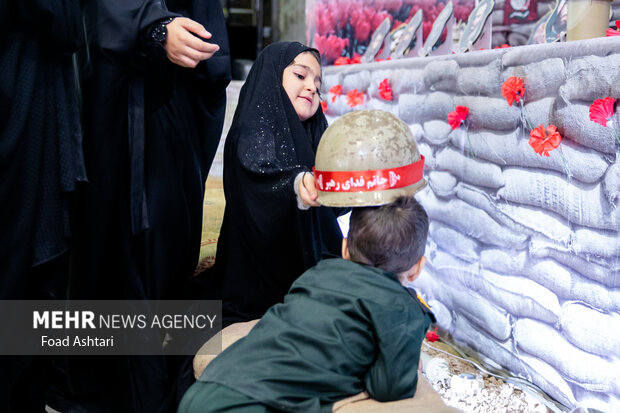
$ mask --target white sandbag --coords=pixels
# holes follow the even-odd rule
[[[618,393],[620,385],[617,374],[620,369],[620,362],[607,360],[579,349],[571,344],[554,329],[546,324],[530,319],[519,319],[514,325],[513,337],[518,348],[534,356],[544,360],[566,377],[580,384],[590,390],[614,393]]]
[[[557,241],[565,245],[569,243],[572,237],[572,231],[566,220],[558,215],[547,211],[525,205],[519,205],[503,202],[497,202],[495,205],[497,209],[512,220],[529,229],[535,234],[541,234],[555,241]]]
[[[619,203],[620,193],[620,160],[616,159],[616,162],[610,166],[605,175],[603,183],[603,187],[605,195],[612,206],[616,207],[620,207]]]
[[[428,303],[437,321],[437,325],[439,325],[443,330],[450,331],[452,328],[452,314],[450,310],[442,303],[437,300],[433,299],[428,301]]]
[[[442,145],[446,143],[450,138],[450,133],[452,129],[446,121],[442,120],[432,120],[430,121],[424,122],[424,128],[425,136],[427,141],[434,145]]]
[[[523,110],[523,113],[533,128],[534,128],[541,124],[544,125],[548,125],[553,115],[553,109],[555,98],[553,97],[546,97],[535,101],[526,100]],[[525,140],[529,139],[529,134],[530,130],[524,118],[522,124],[526,128],[521,132]],[[551,95],[555,95],[555,91],[554,93]],[[513,104],[517,106],[517,103]]]
[[[485,244],[501,246],[506,248],[521,249],[526,246],[527,236],[520,234],[516,234],[500,225],[487,214],[483,211],[472,206],[458,199],[452,199],[447,202],[438,200],[434,194],[430,191],[422,191],[417,194],[417,197],[425,209],[430,218],[436,220],[446,223],[465,235],[476,239]]]
[[[478,95],[498,97],[501,96],[501,89],[502,81],[500,77],[499,60],[495,60],[487,65],[483,66],[461,68],[457,73],[457,90],[465,95]]]
[[[553,291],[560,299],[582,301],[602,310],[609,312],[614,311],[620,311],[620,290],[605,287],[586,278],[550,259],[540,261],[532,258],[528,260],[522,273],[526,276]]]
[[[512,275],[519,275],[523,274],[528,258],[526,251],[512,251],[493,248],[483,249],[480,253],[480,264],[482,269],[495,271],[500,273]]]
[[[430,273],[435,275],[432,281],[426,280],[431,291],[430,295],[443,303],[457,313],[464,315],[482,330],[501,341],[508,339],[511,330],[509,316],[507,312],[491,303],[475,292],[479,288],[481,281],[476,274],[472,275],[467,268],[467,263],[462,261],[456,267],[453,263],[458,261],[444,252],[429,260]]]
[[[526,375],[523,375],[536,385],[556,400],[566,406],[574,406],[575,402],[575,398],[572,390],[564,378],[551,366],[538,358],[530,356],[525,353],[518,354],[518,356],[525,364]]]
[[[608,96],[616,97],[620,95],[620,72],[617,70],[620,65],[620,55],[616,53],[602,57],[596,56],[588,56],[571,59],[567,65],[567,76],[566,83],[560,88],[559,92],[562,97],[568,101],[575,100],[582,100],[591,101]]]
[[[457,85],[456,80],[457,74],[459,67],[458,63],[454,60],[450,59],[451,60],[432,60],[424,67],[424,78],[427,88],[431,90],[439,90],[454,91]]]
[[[517,374],[523,374],[526,369],[523,362],[519,358],[514,356],[513,345],[511,341],[499,342],[480,331],[481,330],[464,317],[457,313],[454,319],[454,328],[452,334],[453,338],[458,342],[463,343],[489,358],[497,364],[504,367]]]
[[[502,75],[503,81],[511,76],[521,77],[524,81],[525,91],[525,102],[533,102],[539,99],[551,96],[556,96],[558,89],[565,83],[565,69],[563,60],[558,58],[548,58],[543,60],[523,66],[515,66],[507,68]]]
[[[475,207],[484,211],[503,226],[512,231],[527,236],[533,232],[523,225],[518,224],[503,213],[497,208],[495,199],[484,190],[464,183],[458,183],[455,189],[455,193],[458,198]]]
[[[592,409],[590,412],[595,411],[609,413],[615,413],[620,412],[620,396],[616,396],[601,392],[589,391],[577,385],[573,385],[577,405]]]
[[[343,75],[345,76],[342,82],[342,89],[343,95],[352,90],[356,89],[361,92],[367,93],[367,89],[369,88],[370,84],[370,77],[371,79],[370,71],[366,70],[361,71]]]
[[[516,106],[508,106],[504,98],[491,98],[483,96],[454,96],[454,105],[468,106],[469,110],[468,118],[470,131],[474,131],[490,129],[500,131],[505,131],[514,130],[519,121],[520,111]]]
[[[556,110],[554,117],[551,121],[557,126],[563,138],[571,140],[589,148],[606,153],[616,153],[617,141],[613,135],[613,130],[590,120],[589,115],[589,105],[576,103],[572,103]],[[584,83],[584,87],[589,87],[588,83]],[[602,95],[602,97],[609,96],[606,94]]]
[[[614,288],[620,287],[620,269],[616,268],[608,268],[590,260],[589,261],[579,256],[574,252],[541,238],[533,238],[530,243],[530,255],[537,258],[551,258],[572,269],[587,278],[609,287]]]
[[[502,55],[502,65],[507,67],[512,66],[523,65],[535,62],[540,62],[550,58],[560,58],[564,60],[568,60],[573,59],[578,56],[588,56],[592,55],[605,56],[609,55],[613,51],[618,51],[618,47],[616,43],[597,40],[595,41],[586,41],[581,44],[576,44],[572,42],[558,43],[558,42],[534,45],[526,48],[515,47],[508,49],[506,53]],[[515,29],[519,26],[524,26],[526,25],[512,25],[510,29]]]
[[[503,134],[488,132],[469,132],[469,140],[477,157],[491,161],[501,166],[518,166],[553,170],[564,174],[564,168],[562,158],[557,150],[550,152],[550,157],[542,157],[535,152],[528,143],[529,137],[520,137],[520,133],[514,132]],[[574,179],[587,183],[598,182],[608,168],[608,164],[603,155],[595,151],[566,140],[562,142],[562,151]],[[469,150],[469,142],[465,141],[456,134],[451,134],[451,141],[455,147]]]
[[[444,250],[457,257],[469,262],[475,262],[479,260],[478,246],[477,242],[452,228],[437,221],[431,221],[429,228],[429,235],[436,244]]]
[[[587,228],[580,228],[575,231],[575,239],[573,245],[574,251],[580,254],[591,255],[602,257],[616,258],[620,257],[620,227],[616,226],[612,231],[603,231]]]
[[[427,95],[401,94],[398,102],[399,108],[399,117],[404,121],[409,124],[418,122],[422,122],[433,119],[447,119],[447,114],[454,110],[453,98],[450,94],[443,92],[432,92]]]
[[[448,172],[436,171],[431,171],[428,176],[428,183],[430,187],[435,194],[440,197],[451,197],[454,193],[455,187],[457,183],[456,179],[453,175]]]
[[[424,166],[424,171],[429,171],[435,169],[435,165],[436,166],[434,157],[433,150],[428,144],[424,143],[418,143],[418,149],[420,154],[425,157]]]
[[[326,114],[330,116],[337,117],[341,116],[353,110],[347,103],[346,95],[344,93],[338,96],[336,96],[334,102],[332,102],[332,95],[331,92],[328,96],[327,103],[328,106]],[[365,105],[359,105],[355,109],[361,108]]]
[[[396,103],[398,99],[398,95],[395,91],[393,87],[395,70],[371,70],[370,73],[370,81],[369,86],[367,92],[370,97],[374,99],[382,99],[379,94],[379,90],[378,90],[380,83],[387,79],[391,89],[392,90],[393,100],[392,102]]]
[[[398,107],[397,103],[387,101],[380,99],[375,98],[373,99],[368,99],[364,109],[372,109],[385,111],[391,113],[396,116],[398,116]]]
[[[437,169],[442,170],[449,171],[461,181],[467,182],[475,185],[493,188],[499,188],[504,185],[504,181],[501,168],[494,164],[477,159],[461,153],[449,147],[446,147],[436,154]]]
[[[562,334],[575,346],[585,351],[606,357],[611,356],[620,357],[620,315],[617,313],[605,313],[584,304],[573,302],[565,302],[562,307],[562,313],[560,323]]]
[[[487,270],[482,270],[481,275],[488,284],[484,286],[482,290],[478,291],[482,296],[491,300],[501,308],[506,310],[515,317],[526,317],[536,319],[551,324],[555,324],[559,319],[561,312],[560,304],[556,295],[548,289],[533,281],[523,277],[517,276],[503,275]]]
[[[393,94],[400,97],[403,94],[419,94],[425,91],[426,89],[424,77],[424,69],[397,69],[392,72],[393,83],[391,85]]]
[[[592,185],[587,185],[574,180],[567,184],[565,176],[551,172],[545,174],[520,168],[506,168],[503,172],[506,182],[504,187],[497,191],[497,195],[501,198],[512,202],[539,207],[557,213],[573,223],[590,227],[609,229],[616,229],[620,227],[620,209],[614,209],[604,196],[600,184]]]

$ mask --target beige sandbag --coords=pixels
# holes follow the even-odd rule
[[[221,339],[221,347],[222,351],[241,338],[245,337],[259,320],[257,319],[251,321],[233,324],[225,328],[214,337],[208,340],[198,351],[193,361],[194,378],[198,379],[206,367],[217,355],[207,353],[214,353],[209,349],[220,344]]]

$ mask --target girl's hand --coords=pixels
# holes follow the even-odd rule
[[[305,173],[299,184],[299,194],[301,199],[303,203],[307,205],[317,207],[321,205],[316,201],[318,197],[318,193],[315,186],[316,179],[312,173]]]

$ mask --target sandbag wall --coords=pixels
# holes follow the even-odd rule
[[[588,406],[607,412],[620,412],[620,161],[617,157],[620,149],[612,130],[620,121],[617,110],[608,128],[589,120],[589,107],[595,99],[607,97],[620,98],[620,38],[604,38],[572,43],[527,46],[441,57],[419,58],[326,68],[323,73],[326,114],[330,121],[351,110],[376,108],[394,113],[408,124],[426,158],[425,173],[429,185],[418,197],[431,218],[426,270],[414,286],[425,294],[441,326],[459,342],[473,348],[489,360],[534,383],[567,407]],[[523,77],[526,88],[524,114],[534,126],[556,124],[563,138],[561,145],[547,157],[539,156],[528,143],[529,133],[518,104],[511,107],[501,95],[501,85],[508,76]],[[458,104],[469,107],[469,130],[452,130],[446,117]],[[363,103],[350,108],[346,94],[355,89],[364,93]],[[392,101],[380,97],[379,86],[386,78],[391,86]],[[326,92],[338,84],[342,89],[340,94]]]

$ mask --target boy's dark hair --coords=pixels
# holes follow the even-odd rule
[[[397,274],[408,270],[423,256],[428,232],[428,217],[424,209],[412,196],[408,197],[403,196],[389,204],[377,207],[366,207],[354,208],[351,214],[347,244],[349,253],[352,261],[369,265]]]

